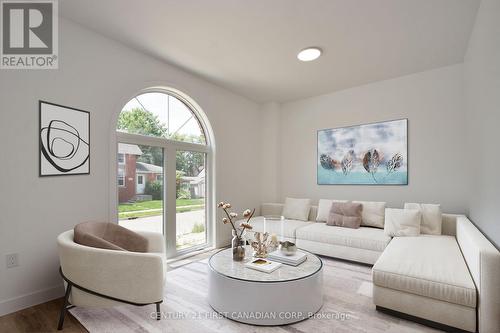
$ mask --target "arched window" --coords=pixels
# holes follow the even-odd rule
[[[124,132],[164,138],[177,141],[187,142],[201,144],[206,144],[205,134],[199,120],[193,111],[183,102],[177,98],[166,93],[158,92],[152,92],[139,95],[135,97],[126,104],[119,117],[117,129]]]
[[[209,218],[212,205],[211,188],[212,150],[213,140],[210,136],[211,130],[205,116],[188,97],[175,90],[161,89],[154,89],[136,96],[126,103],[118,118],[116,135],[118,143],[117,156],[118,220],[120,225],[135,230],[144,230],[164,233],[167,240],[167,255],[172,256],[211,245],[211,224]]]

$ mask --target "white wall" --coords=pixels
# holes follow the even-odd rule
[[[443,68],[370,84],[342,91],[316,97],[283,104],[281,108],[281,131],[280,148],[277,154],[279,162],[279,196],[282,201],[286,196],[305,197],[315,200],[326,198],[386,201],[390,206],[400,207],[406,202],[410,201],[432,203],[441,203],[444,211],[462,213],[466,212],[468,187],[466,173],[463,97],[463,65],[456,65]],[[316,174],[317,142],[317,129],[332,128],[395,119],[408,118],[409,186],[317,185]]]
[[[258,168],[253,167],[254,163],[260,164],[261,152],[259,145],[253,144],[260,125],[261,110],[257,104],[159,61],[153,59],[62,19],[60,25],[60,70],[0,71],[0,138],[1,142],[0,209],[0,314],[60,295],[62,282],[58,274],[58,260],[56,248],[56,236],[79,222],[92,219],[106,220],[110,214],[109,185],[110,156],[116,153],[110,150],[110,132],[115,125],[110,123],[112,118],[131,97],[142,89],[160,83],[172,86],[190,95],[204,110],[213,127],[217,146],[217,199],[231,200],[236,208],[255,207],[260,203],[261,187]],[[91,111],[91,176],[38,177],[38,99]],[[20,268],[5,269],[4,254],[20,253]],[[228,243],[231,234],[228,229],[218,228],[218,244]]]
[[[261,185],[261,198],[262,202],[277,202],[279,198],[278,193],[279,177],[278,172],[279,168],[278,164],[279,162],[276,154],[279,148],[280,132],[280,127],[279,123],[280,119],[280,106],[277,102],[264,103],[261,108],[262,114],[261,118],[260,139],[260,143],[263,155],[262,156],[260,177]]]
[[[470,173],[472,180],[469,199],[470,215],[471,220],[500,248],[500,168],[500,132],[499,128],[500,124],[500,0],[482,0],[478,12],[474,29],[471,36],[465,62],[466,119],[467,125],[468,151],[470,157]]]

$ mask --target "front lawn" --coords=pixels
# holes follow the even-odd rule
[[[123,203],[119,204],[118,210],[120,219],[133,217],[138,218],[136,217],[156,216],[162,214],[163,206],[163,200],[151,200],[149,201],[141,201],[133,203]],[[176,202],[176,212],[183,212],[202,209],[204,205],[205,201],[204,199],[177,199]]]

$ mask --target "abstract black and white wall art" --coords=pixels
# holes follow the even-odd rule
[[[90,174],[90,113],[88,112],[43,101],[39,101],[39,147],[40,151],[39,176],[45,176],[74,175]]]
[[[318,131],[317,181],[319,185],[331,184],[396,185],[408,185],[407,119],[398,120],[323,130]]]

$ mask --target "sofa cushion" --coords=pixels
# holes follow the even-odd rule
[[[387,247],[373,267],[373,283],[378,286],[406,292],[470,307],[476,307],[476,289],[456,239],[452,236],[421,235],[417,237],[394,238]]]
[[[362,205],[358,203],[351,203],[347,202],[343,203],[338,202],[334,202],[331,207],[329,216],[327,220],[326,224],[330,226],[337,226],[358,229],[361,224],[361,215]]]
[[[357,229],[346,228],[334,226],[329,226],[324,223],[312,223],[306,226],[296,229],[296,238],[299,239],[317,242],[321,243],[338,245],[376,251],[383,251],[391,239],[385,235],[382,229],[366,227],[361,227]]]
[[[420,210],[421,214],[422,214],[420,231],[422,234],[426,234],[441,235],[442,223],[442,213],[441,208],[439,204],[427,204],[409,203],[405,203],[404,208],[407,209],[415,209]]]
[[[282,214],[285,218],[290,219],[297,220],[308,221],[309,212],[311,207],[310,199],[304,199],[288,198],[287,196],[283,209]]]
[[[386,203],[384,202],[379,202],[357,201],[351,201],[354,203],[361,203],[363,207],[362,212],[362,226],[371,226],[379,228],[384,228],[384,222]]]
[[[318,222],[326,222],[330,213],[330,210],[334,202],[349,202],[346,200],[336,200],[320,199],[318,204],[317,213],[315,220]]]
[[[266,232],[289,238],[296,239],[296,229],[312,224],[311,222],[307,222],[295,220],[285,219],[283,222],[283,230],[280,221],[272,220],[266,220]],[[250,224],[252,225],[252,232],[264,232],[264,217],[255,217],[250,220]]]
[[[420,232],[421,214],[419,210],[409,209],[398,209],[386,208],[385,219],[384,231],[387,236],[395,237],[410,236],[418,236]]]
[[[147,252],[148,246],[148,239],[145,237],[133,231],[114,223],[94,222],[85,222],[76,225],[74,228],[74,241],[79,244],[91,247],[113,250],[129,251],[136,252]]]

